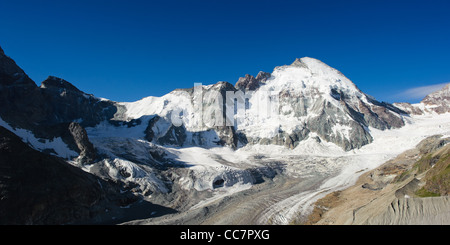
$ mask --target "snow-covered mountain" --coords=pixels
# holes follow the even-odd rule
[[[236,86],[223,82],[202,87],[200,95],[195,95],[194,88],[187,90],[176,90],[162,97],[148,97],[134,103],[118,103],[122,108],[115,119],[128,120],[155,116],[146,132],[148,140],[156,143],[183,146],[195,145],[202,146],[227,145],[235,148],[248,144],[268,144],[283,145],[293,150],[300,142],[310,137],[334,143],[346,150],[358,148],[371,142],[372,138],[366,127],[370,126],[382,130],[404,126],[401,110],[389,104],[379,102],[359,90],[351,81],[338,71],[315,59],[307,58],[297,59],[290,65],[276,67],[272,73],[260,72],[256,78],[248,74],[237,82]],[[216,110],[218,115],[214,115],[216,101],[203,98],[202,115],[211,114],[222,118],[222,122],[235,119],[240,121],[239,125],[234,124],[210,127],[194,119],[200,108],[195,108],[196,97],[211,93],[222,96],[219,103],[223,105],[223,110]],[[235,107],[231,116],[227,114],[227,95],[238,97],[237,91],[242,91],[243,99],[231,105]],[[184,111],[183,125],[175,128],[171,122],[172,114],[178,111]],[[272,108],[266,108],[267,101],[260,100],[272,96]],[[264,110],[273,110],[269,116],[264,116]]]
[[[443,88],[428,95],[419,103],[414,104],[406,103],[393,103],[396,107],[400,108],[409,114],[420,115],[433,113],[437,114],[441,114],[450,112],[450,83],[443,87]]]
[[[132,103],[115,102],[99,98],[81,91],[65,80],[51,76],[38,88],[13,61],[2,52],[0,58],[3,69],[2,92],[0,98],[4,105],[0,110],[0,117],[13,126],[33,131],[38,137],[50,139],[61,134],[50,130],[65,124],[75,122],[84,127],[128,127],[127,133],[139,131],[141,135],[135,135],[150,142],[161,145],[214,147],[224,145],[236,148],[249,144],[280,145],[293,149],[302,141],[309,138],[333,143],[346,150],[356,149],[371,142],[372,138],[366,127],[372,127],[380,130],[403,127],[404,122],[401,116],[404,112],[389,104],[379,102],[359,90],[355,84],[338,71],[318,60],[308,57],[297,59],[290,65],[276,67],[272,73],[260,72],[256,78],[250,75],[241,78],[235,86],[225,82],[205,86],[199,85],[189,89],[178,89],[162,97],[148,97]],[[204,118],[213,118],[215,123],[208,123]],[[175,124],[173,119],[178,119],[182,124]],[[236,101],[230,102],[230,94]],[[72,150],[79,151],[72,145]]]

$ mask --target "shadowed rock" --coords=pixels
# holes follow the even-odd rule
[[[76,167],[72,166],[59,158],[47,155],[32,149],[22,142],[20,138],[4,128],[0,126],[0,224],[62,224],[93,219],[104,210],[103,206],[116,196],[116,187]]]

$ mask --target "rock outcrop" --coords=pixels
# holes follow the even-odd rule
[[[358,212],[355,215],[355,224],[374,225],[450,225],[450,197],[446,196],[442,197],[416,198],[408,198],[394,199],[386,209],[385,211],[360,223]]]
[[[428,109],[435,112],[439,114],[450,112],[450,84],[448,84],[443,88],[426,96],[421,102],[422,103],[426,106],[428,106]]]
[[[236,88],[240,89],[255,90],[254,99],[249,98],[249,104],[257,105],[259,94],[270,92],[278,92],[277,96],[279,101],[278,108],[275,109],[279,116],[279,122],[271,122],[270,127],[265,130],[274,132],[266,136],[262,133],[255,133],[253,129],[260,129],[250,124],[242,129],[237,129],[247,137],[249,143],[256,144],[275,144],[293,148],[301,141],[308,138],[309,133],[317,134],[319,139],[334,143],[346,150],[356,149],[372,142],[372,138],[367,128],[371,127],[382,130],[404,126],[404,120],[398,115],[405,112],[385,102],[379,102],[359,90],[351,81],[338,71],[315,59],[305,57],[294,61],[291,65],[276,67],[272,73],[260,73],[256,79],[249,75],[237,81]],[[252,112],[250,107],[248,117],[258,118],[259,111]],[[266,123],[262,123],[261,128],[265,128]]]
[[[428,113],[434,113],[441,114],[450,112],[450,84],[448,84],[441,89],[426,96],[421,102],[416,104],[404,103],[394,103],[395,106],[402,109],[406,113],[412,115],[422,115]]]
[[[146,131],[146,138],[155,143],[180,146],[195,145],[201,146],[226,145],[234,148],[248,144],[267,144],[283,145],[291,149],[296,147],[303,140],[313,137],[320,141],[332,142],[346,150],[357,149],[373,141],[369,127],[383,130],[402,127],[404,123],[402,116],[405,112],[390,104],[378,101],[362,92],[348,79],[338,71],[317,60],[310,58],[295,59],[293,64],[275,68],[272,73],[259,72],[256,78],[248,74],[238,80],[235,86],[227,82],[221,82],[199,88],[178,89],[161,98],[151,97],[125,105],[121,118],[128,120],[136,120],[151,116]],[[179,113],[183,112],[183,126],[171,125],[172,113]],[[205,115],[214,119],[221,118],[222,125],[210,126],[203,121]],[[272,110],[276,115],[270,118],[262,118],[265,110]],[[199,99],[202,107],[200,114]],[[267,107],[266,103],[275,103]],[[147,108],[161,108],[156,110]],[[201,120],[195,119],[198,115]],[[132,117],[126,116],[133,113]]]
[[[85,129],[79,124],[74,122],[73,122],[69,124],[68,129],[77,147],[80,154],[78,159],[81,164],[85,164],[92,163],[96,160],[96,151],[93,145],[89,140],[88,136]]]
[[[67,163],[62,159],[33,150],[18,137],[4,128],[0,126],[0,224],[66,224],[78,222],[85,222],[95,220],[98,215],[104,214],[106,207],[116,205],[112,202],[119,201],[119,186],[101,179]]]
[[[262,71],[257,74],[256,79],[253,75],[246,74],[245,77],[240,77],[235,85],[236,90],[240,90],[253,91],[257,89],[270,77],[270,73],[262,72]]]

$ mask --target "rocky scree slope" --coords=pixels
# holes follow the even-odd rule
[[[450,182],[450,176],[449,172],[450,166],[450,139],[438,135],[426,138],[419,143],[416,148],[407,151],[377,168],[361,176],[355,185],[345,190],[334,192],[316,202],[315,207],[306,224],[375,224],[379,225],[396,224],[410,225],[415,224],[432,224],[436,225],[449,224],[450,216],[449,194]],[[352,198],[358,195],[358,199]]]

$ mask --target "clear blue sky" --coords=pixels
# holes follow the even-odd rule
[[[85,92],[118,101],[134,101],[147,96],[160,96],[178,88],[192,87],[195,82],[210,84],[220,81],[236,82],[238,78],[247,74],[255,75],[260,71],[271,72],[275,66],[293,63],[295,58],[307,56],[316,58],[339,70],[352,80],[360,89],[380,100],[389,102],[406,101],[415,102],[420,100],[403,91],[412,88],[450,82],[450,0],[414,1],[385,1],[381,0],[335,1],[316,0],[312,1],[243,1],[218,0],[210,1],[132,1],[98,1],[94,0],[60,1],[37,0],[33,1],[18,0],[12,1],[0,0],[0,45],[38,85],[50,74],[66,79]]]

